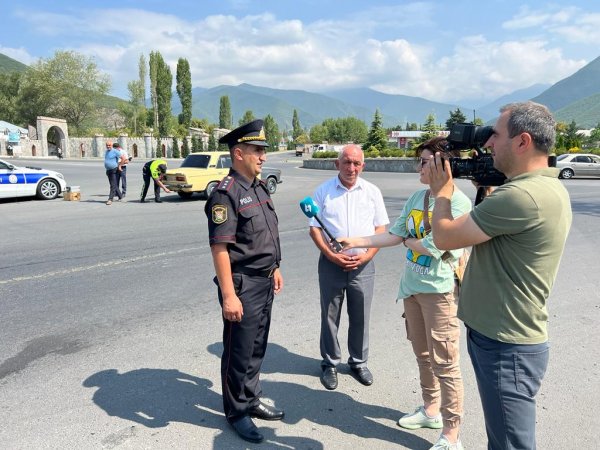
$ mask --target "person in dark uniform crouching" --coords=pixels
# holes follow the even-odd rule
[[[223,319],[223,352],[221,360],[221,374],[224,411],[226,418],[241,438],[251,442],[262,442],[263,436],[251,419],[280,420],[285,416],[283,411],[261,402],[260,370],[266,352],[274,294],[278,294],[283,286],[283,279],[279,269],[281,256],[277,217],[266,185],[256,178],[266,158],[266,142],[262,120],[255,120],[232,131],[220,139],[219,143],[229,145],[232,164],[229,175],[223,179],[207,200],[205,210],[208,219],[209,237]]]
[[[140,199],[140,203],[144,203],[150,185],[150,181],[153,179],[155,200],[156,203],[161,203],[160,194],[161,187],[167,194],[171,192],[161,181],[167,170],[167,162],[161,159],[155,159],[157,160],[152,160],[145,163],[142,170],[143,178],[143,185]]]

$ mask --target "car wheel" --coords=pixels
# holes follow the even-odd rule
[[[52,179],[47,178],[41,181],[37,188],[37,198],[44,200],[51,200],[56,198],[60,192],[60,188],[58,182]]]
[[[216,182],[212,182],[208,184],[205,191],[206,198],[208,198],[214,190],[218,185],[218,183]]]
[[[275,178],[274,177],[270,177],[269,179],[268,177],[267,183],[266,183],[268,191],[271,195],[275,193],[277,189],[277,182]]]
[[[573,170],[569,169],[564,169],[560,172],[559,177],[560,178],[565,179],[569,179],[573,177],[574,175],[574,174]]]
[[[188,199],[192,197],[193,193],[194,192],[188,192],[178,191],[177,193],[180,197],[180,198],[184,199]]]

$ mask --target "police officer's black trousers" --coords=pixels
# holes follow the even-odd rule
[[[143,185],[140,199],[145,200],[151,181],[155,182],[154,183],[154,188],[155,200],[160,200],[160,187],[158,184],[151,176],[149,165],[147,162],[143,167]]]
[[[261,366],[265,355],[270,327],[271,312],[274,295],[274,287],[273,278],[234,273],[233,280],[236,292],[243,306],[243,317],[241,322],[231,322],[224,319],[223,342],[224,347],[221,362],[221,369],[223,400],[225,416],[230,423],[245,415],[249,408],[257,404],[262,393],[259,378]],[[223,300],[220,288],[218,294],[221,306]]]

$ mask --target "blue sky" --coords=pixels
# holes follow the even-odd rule
[[[159,50],[175,75],[176,61],[182,56],[190,62],[193,86],[209,88],[223,84],[247,83],[274,88],[318,91],[358,87],[369,87],[386,93],[418,96],[437,101],[482,104],[514,91],[537,83],[552,84],[571,74],[600,55],[600,3],[584,0],[566,0],[561,2],[497,0],[409,1],[306,0],[302,1],[274,0],[253,1],[247,0],[127,0],[81,1],[13,0],[2,6],[3,25],[0,37],[0,52],[27,64],[52,57],[56,50],[72,50],[93,57],[98,66],[112,78],[112,94],[127,98],[127,82],[137,79],[139,55]]]

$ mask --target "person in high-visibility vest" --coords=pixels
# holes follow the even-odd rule
[[[167,162],[161,159],[153,160],[146,163],[143,167],[143,180],[144,182],[141,194],[140,201],[141,203],[145,202],[145,198],[149,188],[151,178],[154,182],[154,188],[155,202],[159,203],[163,202],[160,198],[160,191],[161,187],[167,194],[171,192],[161,181],[167,169]]]

